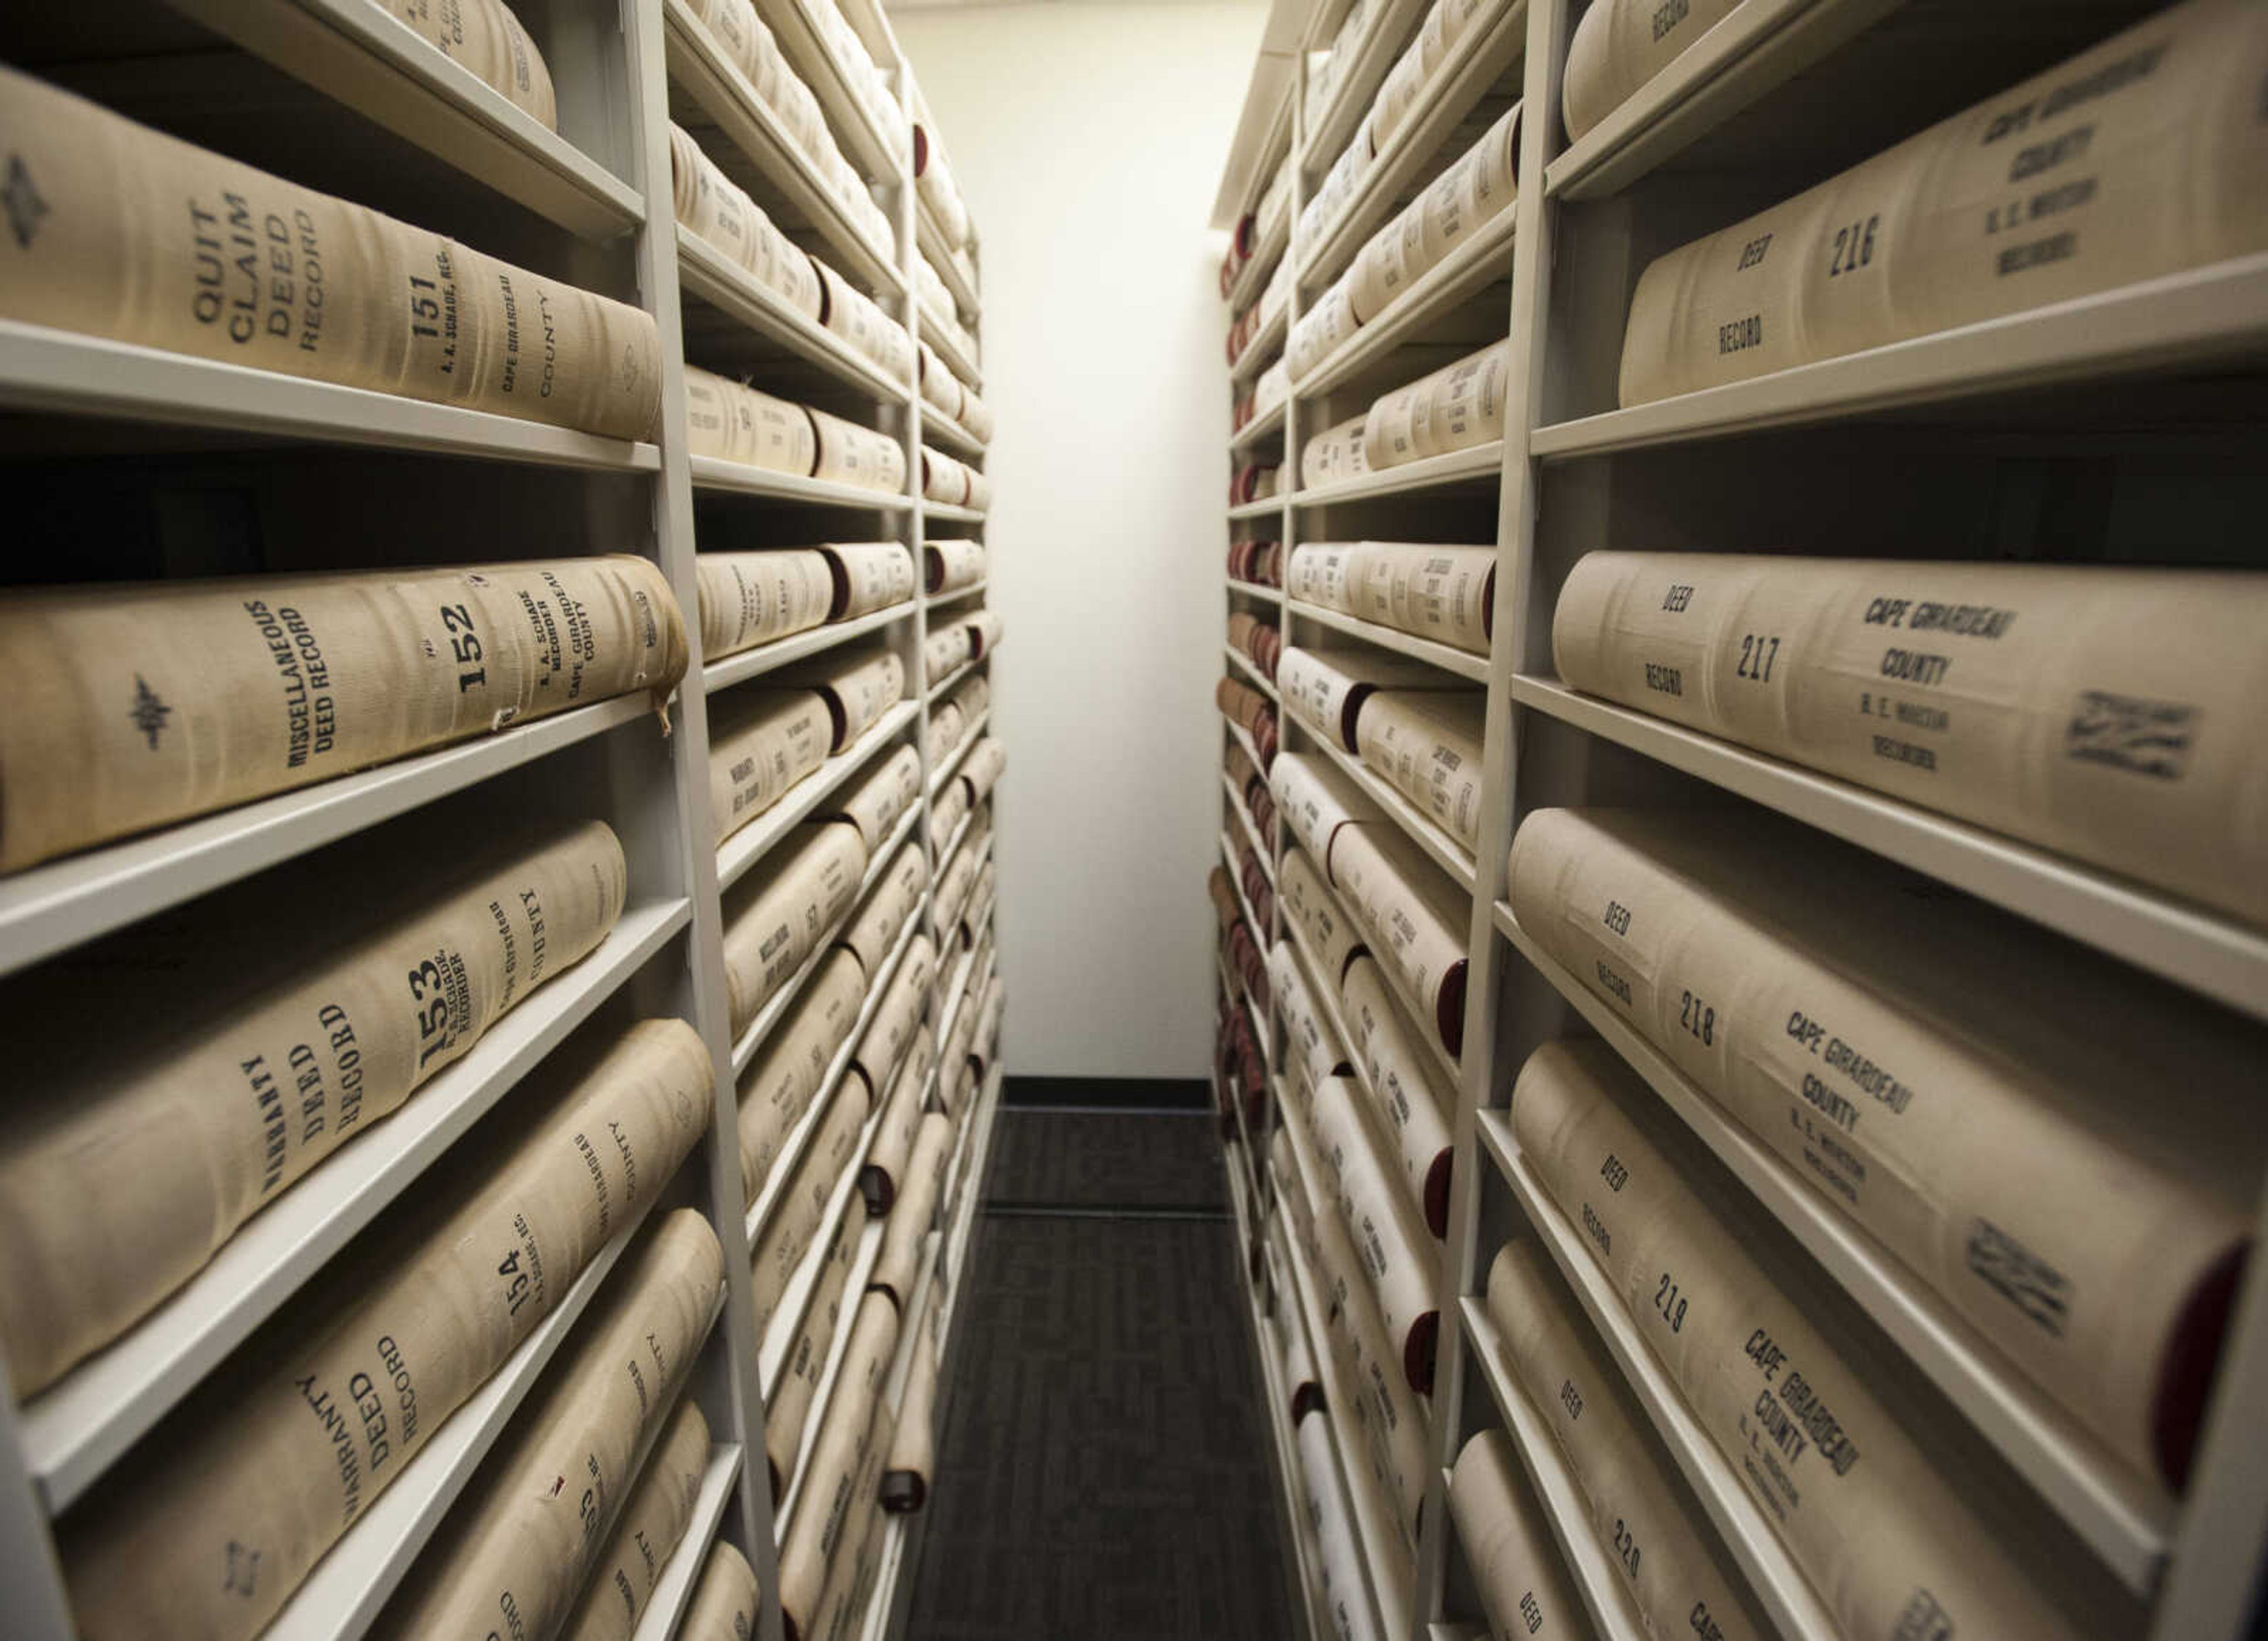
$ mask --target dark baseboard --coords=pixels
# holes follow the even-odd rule
[[[1031,1077],[1006,1076],[1000,1102],[1007,1107],[1081,1107],[1145,1111],[1210,1111],[1212,1107],[1211,1086],[1204,1079]]]

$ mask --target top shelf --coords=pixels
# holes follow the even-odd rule
[[[849,74],[821,30],[810,0],[764,0],[759,10],[781,45],[791,65],[815,95],[828,126],[844,149],[846,157],[870,183],[896,177],[901,163],[850,82]]]
[[[1353,62],[1336,64],[1331,93],[1314,126],[1307,132],[1299,163],[1311,177],[1327,171],[1342,152],[1373,103],[1381,85],[1426,11],[1426,0],[1375,0],[1375,9],[1368,13],[1360,38],[1352,44]]]

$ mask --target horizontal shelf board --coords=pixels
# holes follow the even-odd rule
[[[1742,796],[2257,1017],[2268,1019],[2268,934],[2066,857],[1868,789],[1570,689],[1557,679],[1520,675],[1511,681],[1513,702]]]
[[[1235,816],[1244,839],[1250,846],[1262,865],[1272,889],[1275,884],[1274,862],[1247,805],[1225,771],[1220,778],[1229,807]]]
[[[1425,0],[1379,0],[1366,14],[1359,37],[1346,47],[1352,61],[1338,63],[1330,94],[1318,111],[1313,127],[1305,130],[1300,166],[1320,181],[1349,143],[1366,114],[1371,112],[1382,85],[1427,9]],[[1332,39],[1317,40],[1316,48],[1336,57]]]
[[[1340,769],[1386,812],[1402,831],[1455,882],[1469,898],[1474,892],[1475,865],[1473,857],[1464,847],[1367,764],[1303,722],[1294,719],[1300,730],[1336,763]]]
[[[808,0],[767,0],[758,9],[799,77],[813,92],[843,155],[865,180],[887,182],[896,177],[903,162],[893,155],[867,108],[852,88],[847,71],[821,31]]]
[[[982,373],[976,361],[961,350],[957,335],[937,322],[932,315],[917,305],[916,317],[917,334],[930,343],[956,377],[965,385],[981,392],[983,386]],[[946,275],[948,287],[952,282],[952,276]]]
[[[2154,1590],[2174,1532],[2173,1506],[2101,1450],[1908,1269],[1800,1180],[1732,1116],[1527,936],[1506,904],[1493,908],[1496,925],[1535,969],[1550,982],[1736,1177],[1752,1197],[1794,1238],[2124,1583],[2142,1596]]]
[[[1617,1295],[1521,1158],[1504,1109],[1485,1107],[1476,1114],[1480,1141],[1567,1282],[1633,1395],[1683,1473],[1758,1603],[1784,1641],[1838,1641],[1839,1630],[1804,1575],[1788,1556],[1762,1512],[1752,1501],[1711,1437],[1690,1412],[1673,1380],[1650,1354]]]
[[[182,0],[176,9],[413,144],[574,234],[593,240],[611,239],[637,227],[645,217],[642,194],[381,8],[347,0]]]
[[[1280,491],[1276,495],[1247,503],[1230,504],[1226,511],[1226,517],[1232,520],[1255,519],[1282,512],[1288,504],[1287,493]]]
[[[981,295],[959,265],[932,211],[917,192],[917,234],[918,247],[938,272],[961,315],[974,318],[981,313]],[[966,378],[973,386],[983,385],[973,377]]]
[[[1276,685],[1252,660],[1233,644],[1224,644],[1224,653],[1233,667],[1245,675],[1248,681],[1260,689],[1272,701],[1280,701]]]
[[[966,429],[924,401],[922,405],[921,437],[923,440],[968,459],[981,461],[986,453],[987,446]]]
[[[826,761],[819,769],[792,788],[779,801],[718,845],[718,870],[720,895],[844,782],[890,743],[919,710],[917,703],[902,701],[849,747]]]
[[[1242,726],[1223,717],[1220,721],[1226,731],[1239,744],[1251,761],[1255,769],[1265,779],[1269,772],[1268,767],[1260,757],[1258,752],[1248,733]]]
[[[874,981],[865,991],[854,1026],[828,1064],[816,1095],[788,1136],[760,1188],[757,1198],[745,1211],[746,1244],[751,1255],[776,1210],[828,1106],[840,1089],[865,1032],[916,937],[926,927],[931,900],[925,890],[898,934]],[[883,1091],[876,1091],[875,1107],[854,1156],[862,1159],[876,1118],[880,1115]]]
[[[0,878],[0,973],[12,972],[77,945],[458,791],[536,759],[652,714],[650,696],[642,692],[558,713],[494,735],[484,736],[165,828]]]
[[[1378,647],[1395,651],[1484,686],[1488,681],[1490,658],[1292,598],[1286,605],[1290,614],[1313,621]]]
[[[1262,238],[1233,283],[1226,300],[1230,313],[1240,313],[1258,298],[1287,248],[1292,213],[1288,203]]]
[[[933,707],[948,693],[971,673],[986,664],[990,657],[974,659],[963,663],[946,674],[929,689],[925,697],[927,704]]]
[[[60,1513],[354,1237],[364,1229],[690,919],[690,902],[681,899],[630,906],[595,951],[541,987],[494,1025],[475,1046],[365,1134],[337,1150],[245,1225],[195,1274],[128,1333],[20,1409],[25,1459],[50,1513]]]
[[[2066,383],[2255,359],[2268,344],[2268,253],[2262,253],[1663,401],[1535,428],[1529,452],[1544,460],[1561,460],[1823,422]]]
[[[1268,410],[1258,415],[1232,434],[1229,443],[1231,453],[1241,454],[1273,438],[1280,437],[1285,428],[1287,401],[1280,401]]]
[[[683,0],[664,0],[663,14],[668,76],[828,245],[829,260],[853,280],[887,294],[902,293],[903,284],[888,247],[870,245],[777,118]]]
[[[1385,223],[1425,166],[1452,138],[1472,109],[1521,55],[1528,30],[1526,0],[1513,0],[1494,18],[1458,42],[1451,63],[1429,81],[1391,140],[1376,156],[1335,220],[1318,240],[1302,249],[1299,274],[1303,285],[1309,287],[1344,270],[1377,228]]]
[[[924,499],[921,504],[925,518],[963,523],[982,524],[987,518],[986,511]]]
[[[940,594],[929,594],[925,596],[925,607],[932,612],[963,600],[981,596],[989,586],[989,577],[965,587]]]
[[[973,809],[963,814],[942,848],[933,851],[932,857],[933,864],[940,865],[951,860],[975,824],[976,815]]]
[[[915,601],[909,600],[845,622],[828,623],[707,663],[701,671],[703,691],[712,694],[911,618],[915,612]]]
[[[1232,380],[1240,381],[1255,376],[1281,355],[1281,344],[1287,335],[1290,304],[1286,299],[1248,341],[1231,365]]]
[[[1232,577],[1225,577],[1226,589],[1230,595],[1242,597],[1262,604],[1282,607],[1286,601],[1282,589],[1238,580]]]
[[[393,451],[492,459],[532,465],[616,472],[655,472],[659,467],[659,449],[651,442],[615,439],[485,412],[305,379],[9,320],[0,320],[0,407],[232,431],[293,441],[383,447]]]
[[[675,229],[678,274],[682,290],[757,335],[779,345],[821,369],[851,389],[893,406],[906,403],[914,391],[910,381],[894,381],[881,367],[788,303],[681,224]]]
[[[946,783],[955,775],[972,747],[982,738],[989,721],[990,710],[989,707],[964,732],[961,740],[932,776],[929,789],[929,796],[933,802]]]
[[[854,1327],[855,1314],[865,1292],[887,1230],[887,1219],[870,1221],[863,1229],[843,1289],[844,1302],[806,1415],[799,1441],[782,1491],[773,1502],[777,1542],[784,1547],[793,1523],[814,1448],[824,1422]],[[798,1271],[764,1340],[762,1381],[768,1403],[801,1323],[783,1330],[778,1324],[792,1307],[799,1314],[806,1306],[817,1276],[816,1256],[825,1252],[822,1240]],[[830,1241],[840,1225],[850,1192],[856,1189],[856,1168],[848,1171],[829,1206],[823,1237]]]
[[[920,814],[919,805],[910,805],[871,859],[846,913],[829,931],[828,942],[817,948],[760,1009],[748,1026],[734,1041],[731,1064],[735,1079],[746,1072],[758,1049],[834,948],[833,937],[847,925],[868,894],[894,865],[897,850]]]
[[[1624,189],[1683,151],[1694,138],[1724,122],[1897,8],[1903,0],[1762,0],[1761,4],[1740,6],[1700,35],[1628,99],[1545,166],[1546,196],[1583,199],[1603,197]]]
[[[1601,1544],[1593,1521],[1589,1500],[1553,1431],[1537,1410],[1514,1372],[1502,1335],[1479,1298],[1469,1296],[1460,1300],[1463,1329],[1521,1467],[1549,1521],[1550,1529],[1598,1635],[1643,1637],[1650,1630],[1631,1597],[1628,1578]]]
[[[1516,202],[1509,202],[1368,322],[1359,327],[1292,386],[1294,396],[1304,401],[1322,395],[1381,362],[1395,350],[1415,339],[1412,333],[1495,283],[1510,281],[1511,254],[1517,210]]]
[[[1386,468],[1325,486],[1292,492],[1290,500],[1294,508],[1313,508],[1474,482],[1493,483],[1499,479],[1506,455],[1504,442],[1500,440]]]
[[[1251,904],[1241,880],[1240,862],[1232,836],[1226,830],[1219,835],[1224,864],[1227,870],[1238,905],[1260,953],[1264,959],[1274,935],[1270,926],[1258,917]],[[1256,1003],[1255,1012],[1260,1012]]]
[[[696,491],[738,494],[814,504],[895,512],[907,511],[912,504],[910,497],[901,492],[883,491],[774,471],[697,453],[690,458],[691,482]]]
[[[662,1570],[631,1641],[669,1641],[677,1634],[697,1589],[742,1465],[743,1448],[736,1442],[713,1446],[697,1490],[692,1512],[679,1542]]]

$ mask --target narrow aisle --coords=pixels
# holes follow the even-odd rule
[[[1154,1637],[1292,1637],[1296,1628],[1262,1413],[1262,1380],[1241,1317],[1235,1247],[1219,1146],[1208,1112],[1003,1107],[943,1420],[937,1475],[902,1636],[928,1641],[1079,1636],[1106,1641]]]

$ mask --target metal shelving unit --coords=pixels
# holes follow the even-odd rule
[[[931,757],[924,705],[939,687],[921,672],[932,607],[917,569],[933,522],[981,536],[983,514],[923,502],[917,458],[926,436],[980,463],[984,449],[961,428],[925,424],[920,397],[675,224],[667,125],[675,117],[783,228],[911,328],[918,239],[909,155],[895,157],[832,54],[817,0],[768,0],[763,11],[892,225],[895,247],[873,242],[682,0],[645,0],[617,11],[586,0],[521,10],[554,76],[561,129],[548,130],[369,0],[165,0],[225,60],[291,86],[291,100],[372,145],[369,203],[415,222],[422,199],[506,235],[506,254],[645,308],[662,339],[663,418],[652,440],[616,440],[0,320],[0,405],[45,448],[127,463],[210,449],[252,475],[320,460],[345,504],[384,514],[409,475],[448,489],[509,483],[587,523],[573,534],[530,523],[484,547],[490,558],[636,550],[658,563],[687,622],[690,667],[659,725],[646,696],[617,698],[172,826],[0,879],[0,976],[433,806],[574,810],[604,818],[622,839],[631,877],[625,911],[593,952],[539,989],[385,1121],[312,1170],[123,1337],[22,1404],[0,1391],[0,1562],[10,1592],[10,1634],[58,1641],[74,1633],[49,1522],[145,1450],[138,1446],[207,1377],[422,1180],[496,1127],[490,1113],[564,1041],[593,1020],[674,1014],[691,1021],[709,1050],[716,1085],[707,1135],[658,1199],[696,1207],[719,1233],[726,1277],[686,1389],[708,1417],[713,1445],[688,1527],[638,1623],[641,1641],[674,1635],[715,1542],[730,1541],[758,1571],[765,1641],[780,1641],[775,1501],[764,1455],[766,1365],[799,1326],[815,1273],[806,1260],[763,1339],[755,1330],[747,1255],[932,904],[921,895],[807,1115],[753,1206],[741,1200],[735,1083],[803,992],[825,949],[786,981],[735,1038],[726,1015],[720,896],[879,756],[909,745],[922,762],[917,798],[870,856],[856,903],[913,847],[939,857],[929,807],[985,731],[982,716],[948,760]],[[367,1632],[639,1231],[620,1227],[518,1350],[437,1431],[300,1586],[266,1634],[351,1641]],[[858,642],[891,648],[906,664],[906,694],[872,729],[719,846],[710,819],[709,699]],[[905,603],[706,662],[699,651],[696,494],[703,528],[723,522],[737,548],[858,534],[902,541],[914,556],[916,592]],[[902,443],[910,478],[898,491],[877,492],[693,456],[684,419],[687,358],[875,425]],[[967,1258],[1002,1073],[990,1044],[985,1084],[960,1120],[954,1207],[927,1236],[924,1286],[956,1276]],[[854,20],[907,114],[918,92],[885,21],[864,6]],[[906,1538],[901,1523],[865,1629],[877,1637]],[[878,1122],[873,1120],[831,1196],[831,1236]],[[981,951],[945,966],[989,976],[990,902],[976,913]],[[963,620],[983,606],[983,581],[933,602]],[[977,291],[955,265],[965,323],[978,325]],[[306,568],[368,567],[351,544]]]

